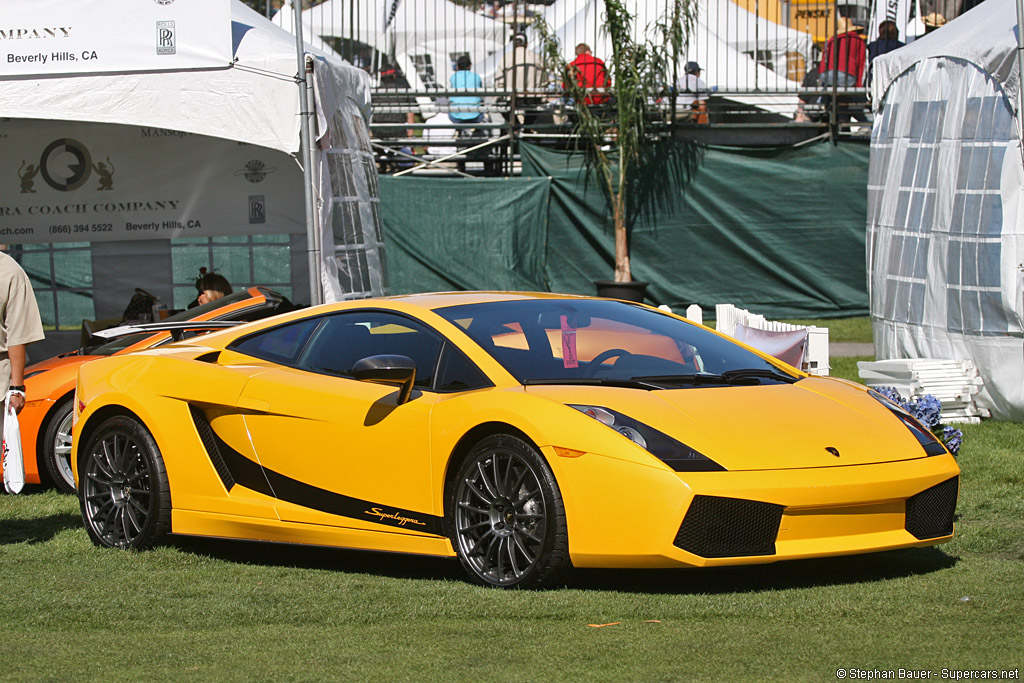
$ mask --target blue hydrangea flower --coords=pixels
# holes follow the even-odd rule
[[[962,444],[963,436],[962,430],[941,424],[941,403],[938,398],[930,394],[924,396],[914,401],[903,398],[895,387],[888,386],[874,388],[877,392],[901,407],[916,418],[942,441],[953,455],[957,455]]]

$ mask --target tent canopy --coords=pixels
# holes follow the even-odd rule
[[[710,89],[727,93],[766,91],[766,95],[729,95],[731,99],[792,116],[798,101],[794,95],[774,95],[770,93],[792,92],[797,83],[755,61],[740,50],[754,39],[754,16],[727,0],[699,0],[697,23],[678,65],[678,74],[682,75],[686,61],[697,61],[704,69],[702,77]],[[575,44],[586,42],[595,55],[607,61],[612,52],[609,36],[603,28],[604,4],[602,0],[559,0],[546,10],[544,18],[559,41],[566,59],[573,59]],[[763,36],[766,45],[773,39],[787,51],[810,51],[810,35],[790,30],[762,19],[765,26]],[[634,29],[641,33],[661,19],[665,10],[665,1],[638,3],[631,9],[635,17]],[[477,69],[486,83],[493,81],[494,73],[502,59],[502,54],[494,54]],[[750,32],[734,45],[715,34],[715,27],[736,32],[741,27]],[[733,20],[740,22],[728,27]],[[722,5],[733,5],[735,10]]]
[[[877,110],[872,137],[868,188],[867,263],[876,356],[880,359],[923,358],[972,360],[985,382],[976,402],[999,419],[1024,420],[1024,319],[1020,310],[1024,287],[1019,268],[1024,259],[1024,170],[1022,159],[1016,34],[1018,30],[1014,0],[987,0],[930,35],[875,60],[874,92]]]
[[[873,73],[872,94],[874,103],[880,104],[893,81],[916,64],[928,58],[949,57],[967,61],[989,74],[1001,84],[1011,102],[1017,103],[1020,90],[1020,71],[1016,55],[1018,30],[1015,2],[1004,0],[987,0],[982,4],[960,16],[953,22],[894,51],[877,57],[872,64]]]
[[[294,37],[236,0],[231,5],[232,34],[234,62],[222,69],[175,72],[149,72],[15,79],[3,81],[4,97],[0,98],[0,117],[99,122],[153,127],[235,140],[294,154],[300,147],[299,89],[296,84],[297,63]],[[355,98],[369,102],[368,83],[364,74],[309,47],[306,51],[318,55],[324,68],[344,73]]]

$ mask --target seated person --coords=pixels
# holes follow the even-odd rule
[[[467,110],[469,108],[477,109],[483,100],[478,96],[453,96],[448,100],[453,109],[448,114],[451,123],[476,123],[483,120],[483,112]],[[470,70],[472,64],[469,55],[460,55],[456,63],[456,70],[450,77],[450,87],[455,90],[476,89],[482,88],[482,81],[479,75]]]
[[[195,284],[198,291],[198,295],[196,299],[188,305],[188,308],[193,308],[197,306],[205,304],[223,297],[233,292],[231,285],[225,277],[216,273],[204,273],[197,279]]]

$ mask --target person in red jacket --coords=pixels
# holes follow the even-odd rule
[[[575,50],[577,56],[568,66],[570,74],[574,74],[578,85],[589,90],[607,88],[611,83],[604,62],[600,59],[592,55],[590,47],[584,43],[579,43]],[[596,92],[585,96],[584,105],[599,105],[608,102],[609,96],[603,92]]]
[[[846,17],[839,17],[838,22],[837,34],[826,41],[818,71],[820,84],[830,88],[833,84],[833,78],[839,87],[863,87],[865,71],[867,61],[866,42],[857,32],[861,27],[855,25]]]

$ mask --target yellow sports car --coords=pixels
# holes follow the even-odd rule
[[[169,533],[458,557],[472,581],[505,587],[542,587],[559,583],[568,567],[674,567],[743,564],[878,551],[941,543],[952,538],[960,468],[947,448],[914,418],[875,392],[847,381],[810,376],[697,324],[650,307],[607,299],[518,293],[444,293],[356,301],[310,308],[142,352],[96,360],[81,367],[76,393],[73,459],[83,517],[91,540],[104,547],[141,548],[159,543]]]

